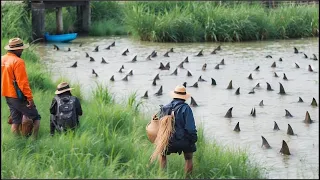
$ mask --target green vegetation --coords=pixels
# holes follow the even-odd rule
[[[161,42],[188,42],[211,41],[239,41],[295,38],[317,36],[318,32],[319,9],[318,5],[307,5],[285,4],[273,9],[268,9],[259,3],[237,3],[227,4],[223,3],[221,4],[209,2],[189,2],[182,5],[174,2],[168,3],[160,2],[146,3],[128,3],[126,7],[125,22],[131,32],[142,40]]]

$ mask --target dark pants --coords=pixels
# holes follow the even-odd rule
[[[195,143],[191,143],[188,139],[179,139],[181,140],[176,140],[170,141],[167,150],[165,152],[166,155],[170,155],[172,153],[178,153],[180,155],[182,152],[187,153],[192,153],[196,151],[196,147]]]
[[[10,114],[12,118],[12,123],[15,124],[21,124],[22,122],[22,116],[24,115],[33,120],[33,121],[42,119],[38,112],[36,108],[36,106],[34,106],[29,109],[26,105],[27,105],[27,101],[21,102],[18,98],[14,98],[6,97],[6,101],[8,105],[10,110]]]
[[[51,135],[53,136],[55,132],[57,127],[55,126],[57,125],[56,116],[51,114],[50,117],[50,135]],[[71,130],[76,130],[74,129],[80,126],[79,120],[77,120],[77,124],[75,128]],[[60,133],[61,131],[56,130]]]

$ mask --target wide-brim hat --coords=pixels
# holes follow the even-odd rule
[[[8,45],[5,46],[4,49],[9,50],[14,50],[25,49],[29,47],[29,44],[24,44],[22,40],[19,38],[12,38],[11,40],[10,38]]]
[[[177,86],[176,86],[175,90],[170,93],[172,97],[173,98],[177,98],[186,100],[192,96],[190,94],[186,92],[186,88],[183,86],[179,85]]]
[[[67,82],[64,82],[60,83],[57,87],[57,91],[56,89],[55,94],[60,94],[65,92],[68,91],[72,90],[74,88],[71,88]]]

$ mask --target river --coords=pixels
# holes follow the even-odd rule
[[[231,147],[239,147],[247,149],[252,159],[268,168],[267,178],[319,178],[319,108],[310,106],[313,96],[319,104],[319,62],[309,59],[314,53],[319,58],[319,38],[308,38],[304,39],[233,43],[221,43],[222,50],[214,54],[209,54],[219,43],[161,43],[143,42],[126,37],[79,37],[71,43],[65,44],[59,43],[60,51],[53,50],[53,44],[39,44],[37,49],[48,68],[52,73],[53,79],[63,76],[74,82],[79,82],[84,95],[88,97],[95,86],[96,81],[108,85],[110,89],[118,100],[123,100],[132,92],[137,91],[139,98],[148,90],[149,99],[143,99],[143,110],[150,114],[156,111],[160,104],[165,104],[171,101],[169,94],[179,83],[187,82],[187,90],[199,105],[198,107],[192,107],[197,126],[203,126],[207,138]],[[282,144],[282,140],[286,140],[292,155],[286,156],[279,153]],[[178,68],[178,76],[170,75],[175,69],[188,55],[190,63],[184,63],[184,69]],[[272,149],[261,149],[262,140],[260,136],[264,136],[272,147]],[[316,121],[312,124],[307,125],[303,123],[307,110],[310,114],[311,118]],[[198,82],[199,88],[188,87],[195,83],[200,75],[208,82]],[[170,62],[170,70],[158,70],[161,61],[165,65]],[[283,84],[287,95],[279,95],[279,81]],[[288,124],[290,124],[296,136],[290,136],[286,134]],[[157,51],[158,56],[149,60],[145,60],[153,50]],[[233,118],[229,119],[223,117],[231,106]],[[134,76],[129,76],[128,81],[121,80],[132,68]],[[306,59],[302,53],[294,54],[293,46],[310,57]],[[160,77],[156,86],[152,85],[153,78],[159,73]],[[163,88],[163,96],[154,96],[162,84]],[[241,131],[236,133],[232,130],[239,121]],[[256,89],[254,94],[247,94],[259,82],[260,88]],[[171,48],[175,49],[173,53],[169,53],[170,58],[162,56]],[[292,113],[292,118],[285,118],[285,108]],[[97,61],[91,62],[85,56],[85,51]],[[213,68],[223,59],[225,60],[225,65],[220,65],[220,69]],[[266,91],[266,81],[270,84],[274,91]],[[279,125],[280,131],[273,131],[274,121]],[[256,110],[256,117],[249,116],[253,106]],[[231,79],[233,83],[233,90],[226,89]],[[105,49],[115,40],[115,46],[109,50]],[[69,68],[75,61],[79,62],[77,68]],[[202,48],[204,56],[200,57],[195,56]],[[129,48],[128,56],[122,56],[122,52]],[[216,80],[217,86],[211,86],[211,78]],[[120,65],[124,65],[124,73],[119,73]],[[92,68],[98,73],[98,77],[92,76]],[[186,77],[187,69],[192,73],[193,77]],[[314,72],[308,72],[308,64],[313,67]],[[130,62],[136,54],[138,60],[134,63]],[[204,72],[201,66],[207,62],[207,68]],[[235,95],[235,91],[240,86],[240,95]],[[99,45],[99,52],[92,52],[97,45]],[[110,64],[101,64],[102,57]],[[289,81],[282,80],[284,72]],[[253,81],[247,78],[252,72]],[[276,68],[271,67],[272,62],[276,62]],[[299,97],[303,99],[304,103],[298,103]],[[265,106],[258,106],[262,99]],[[114,74],[115,82],[109,81]],[[260,71],[253,70],[260,65]],[[265,58],[269,54],[273,58]],[[301,68],[295,67],[296,62]],[[274,77],[275,71],[279,77]],[[70,46],[71,52],[66,51]],[[279,61],[280,56],[284,61]],[[83,43],[82,47],[78,46]]]

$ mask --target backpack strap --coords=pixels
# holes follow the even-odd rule
[[[177,104],[175,108],[172,108],[171,113],[174,117],[174,112],[179,110],[185,103],[184,102],[182,103],[178,103],[178,106]]]
[[[54,116],[56,116],[60,113],[59,110],[60,100],[60,96],[59,98],[57,94],[54,98],[56,101],[56,115]]]

